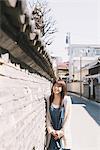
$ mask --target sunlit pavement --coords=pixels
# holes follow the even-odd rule
[[[93,103],[88,100],[84,100],[84,99],[79,97],[79,96],[72,94],[71,95],[73,104],[72,107],[72,116],[71,123],[72,137],[72,141],[73,149],[71,150],[100,150],[100,104],[96,105],[98,104]]]

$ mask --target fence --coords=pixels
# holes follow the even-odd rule
[[[32,74],[24,70],[20,69],[20,66],[9,63],[5,63],[2,61],[0,61],[0,150],[34,150],[32,149],[39,150],[43,150],[44,148],[45,132],[45,102],[44,97],[48,95],[50,91],[51,82],[42,77],[36,74]]]

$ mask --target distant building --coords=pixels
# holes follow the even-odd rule
[[[60,77],[60,78],[65,80],[65,81],[69,78],[67,78],[69,74],[69,62],[62,62],[58,64],[57,67],[58,77]]]
[[[88,86],[89,92],[89,98],[93,98],[94,99],[99,100],[100,103],[100,57],[98,60],[93,63],[88,65],[87,68],[88,66],[88,74],[84,76],[84,82],[83,83],[86,88],[86,84],[90,85]]]
[[[69,62],[63,62],[62,58],[54,55],[55,54],[51,54],[51,59],[53,68],[56,78],[60,78],[59,77],[62,79],[63,78],[67,78],[64,76],[68,74],[69,76],[69,69],[68,71],[69,67]],[[67,70],[66,71],[66,69],[67,69]]]
[[[69,76],[70,80],[74,80],[72,79],[78,80],[76,79],[81,80],[80,76],[78,72],[80,71],[80,69],[88,64],[89,64],[94,61],[97,60],[100,55],[100,45],[87,45],[75,44],[71,44],[69,50],[68,55],[69,53]],[[76,75],[77,74],[79,75]]]
[[[88,82],[89,79],[93,79],[96,78],[99,84],[100,82],[100,58],[97,58],[99,59],[93,62],[94,63],[89,64],[81,69],[84,71],[85,69],[88,70],[87,75],[86,73],[83,77],[84,80],[85,78]]]

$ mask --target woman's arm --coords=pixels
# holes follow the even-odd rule
[[[64,121],[62,126],[61,130],[59,130],[57,131],[59,139],[60,138],[64,135],[64,133],[65,129],[69,128],[71,118],[72,104],[70,96],[66,96],[68,97],[65,97],[64,101],[65,113]]]
[[[52,126],[50,120],[49,112],[47,112],[47,130],[49,134],[52,133],[56,132],[55,131]]]
[[[49,110],[49,98],[47,98],[47,111],[46,120],[47,126],[47,130],[49,134],[53,134],[55,131],[52,126],[51,122],[51,118]]]
[[[72,106],[71,97],[69,96],[68,95],[67,100],[65,98],[64,108],[65,106],[65,115],[64,119],[63,128],[65,127],[68,128],[70,124],[71,118]]]

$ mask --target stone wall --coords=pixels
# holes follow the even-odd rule
[[[0,61],[0,150],[34,150],[32,149],[39,150],[44,150],[45,130],[45,102],[44,97],[48,95],[50,91],[50,89],[51,83],[47,80],[46,79],[35,74],[31,74],[24,70],[20,70],[20,66],[16,66],[10,63],[5,63],[2,61]]]

